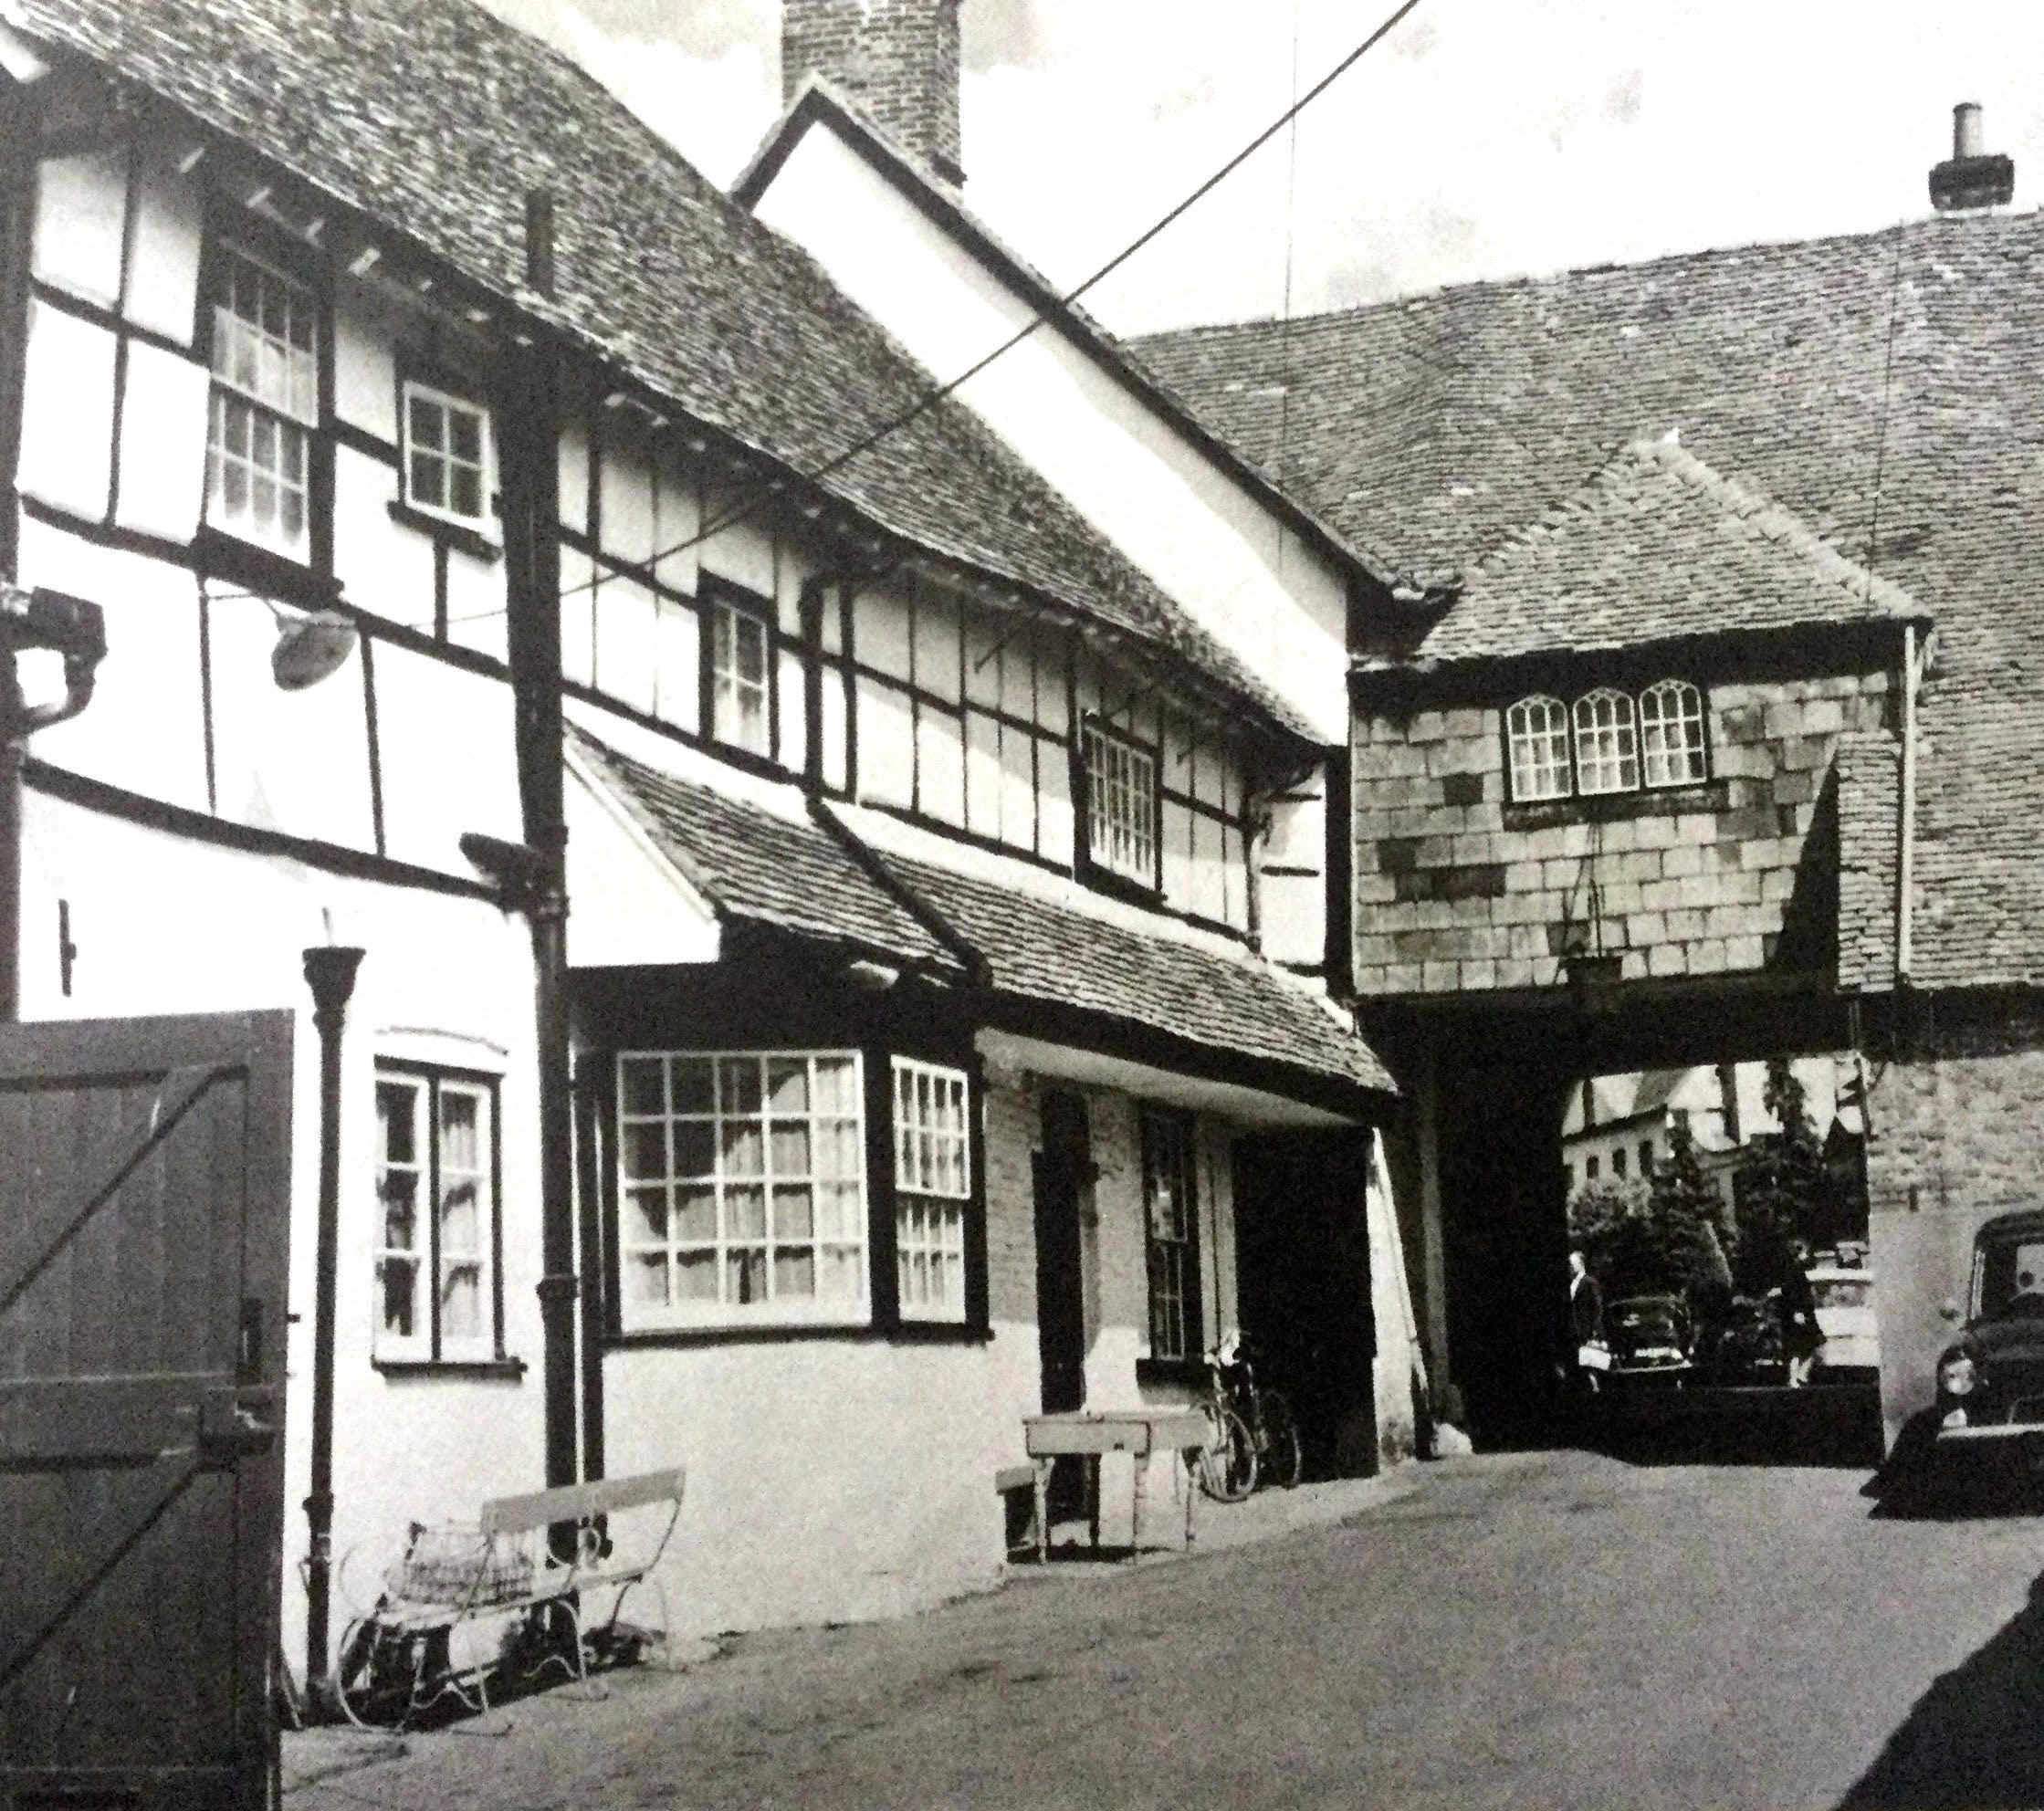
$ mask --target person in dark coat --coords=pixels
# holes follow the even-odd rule
[[[1578,1249],[1570,1249],[1569,1325],[1573,1342],[1570,1368],[1578,1384],[1593,1391],[1598,1387],[1598,1369],[1583,1363],[1583,1351],[1603,1340],[1601,1288],[1594,1275],[1589,1272],[1583,1252]]]
[[[1808,1249],[1799,1242],[1785,1248],[1778,1299],[1785,1350],[1787,1356],[1787,1382],[1792,1388],[1808,1385],[1816,1355],[1824,1339],[1818,1323],[1815,1294],[1807,1274]]]

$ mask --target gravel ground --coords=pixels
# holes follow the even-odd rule
[[[1791,1811],[1791,1807],[1915,1806],[1968,1811],[2044,1802],[2043,1612],[2027,1607],[2044,1557],[2044,1524],[2030,1516],[1921,1523],[1869,1519],[1858,1471],[1632,1464],[1584,1452],[1545,1452],[1449,1460],[1358,1498],[1339,1523],[1131,1569],[1056,1565],[998,1593],[895,1624],[735,1637],[685,1671],[618,1671],[597,1703],[548,1691],[489,1718],[320,1767],[319,1734],[297,1739],[288,1811],[544,1811],[608,1807],[1294,1806]]]

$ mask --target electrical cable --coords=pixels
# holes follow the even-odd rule
[[[1403,0],[1374,30],[1275,120],[1137,237],[1051,305],[1035,310],[1022,328],[957,376],[925,393],[916,403],[886,421],[814,470],[802,475],[809,483],[820,483],[913,423],[1035,333],[1050,318],[1069,309],[1162,234],[1278,134],[1421,5],[1421,0]],[[756,498],[652,557],[650,565],[692,549],[750,518],[762,504]],[[602,577],[595,575],[562,591],[563,598],[600,585]]]

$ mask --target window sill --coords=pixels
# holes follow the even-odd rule
[[[1503,807],[1503,825],[1505,830],[1529,830],[1581,822],[1607,822],[1639,817],[1722,811],[1729,808],[1729,785],[1721,779],[1676,787],[1640,788],[1622,792],[1593,794],[1533,801],[1505,802]]]
[[[613,1350],[770,1344],[814,1341],[851,1341],[913,1345],[920,1345],[984,1344],[991,1338],[991,1326],[966,1322],[902,1322],[886,1326],[870,1324],[786,1324],[771,1326],[702,1327],[612,1331],[607,1345]]]
[[[329,608],[341,597],[341,586],[338,580],[317,576],[305,562],[257,542],[246,540],[214,525],[202,526],[194,542],[197,568],[205,576],[225,579],[263,597],[312,610]]]
[[[444,543],[455,550],[492,564],[502,557],[501,546],[478,530],[414,508],[398,499],[391,499],[387,506],[392,520]]]
[[[1203,1387],[1206,1380],[1206,1367],[1202,1359],[1142,1357],[1136,1361],[1136,1377],[1138,1385],[1148,1386],[1169,1385]]]
[[[1161,889],[1095,864],[1081,853],[1076,869],[1076,877],[1090,889],[1137,906],[1153,909],[1162,906],[1163,895]]]
[[[516,1382],[521,1380],[529,1367],[522,1359],[509,1356],[487,1360],[372,1359],[372,1368],[381,1374],[394,1378],[441,1378]]]

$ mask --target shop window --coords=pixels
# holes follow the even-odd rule
[[[1571,789],[1571,776],[1567,709],[1557,698],[1538,696],[1518,700],[1506,714],[1513,796],[1515,801],[1527,801],[1566,797]]]
[[[208,444],[207,521],[217,528],[302,560],[309,556],[310,444],[320,418],[316,301],[309,289],[236,247],[224,246],[214,259],[211,361],[213,382]]]
[[[869,1318],[862,1064],[856,1052],[621,1054],[618,1059],[620,1319],[625,1330],[816,1322],[859,1324]]]
[[[374,1350],[378,1360],[424,1363],[487,1361],[502,1356],[500,1295],[496,1278],[499,1209],[497,1168],[497,1095],[494,1082],[435,1069],[379,1065],[376,1082],[379,1221]]]
[[[960,1071],[898,1058],[893,1063],[897,1261],[899,1313],[905,1320],[962,1321],[965,1317],[965,1219],[972,1191],[968,1077]]]
[[[1141,1118],[1151,1358],[1196,1362],[1202,1354],[1194,1123],[1186,1115],[1147,1109]]]

